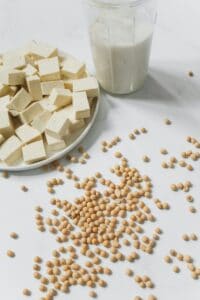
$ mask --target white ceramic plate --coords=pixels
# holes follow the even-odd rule
[[[67,146],[64,149],[54,153],[50,154],[47,159],[28,165],[21,161],[16,165],[12,166],[8,166],[0,161],[0,171],[24,171],[39,168],[52,162],[61,158],[68,153],[73,149],[83,140],[90,130],[95,121],[99,108],[99,103],[100,99],[98,98],[99,99],[95,100],[91,110],[91,116],[87,121],[85,127],[78,131],[72,136],[68,142]]]

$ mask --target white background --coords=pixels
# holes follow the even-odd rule
[[[117,162],[112,155],[115,150],[119,149],[130,159],[131,165],[136,166],[144,174],[148,174],[152,177],[154,185],[154,196],[170,203],[171,211],[159,211],[153,204],[149,204],[157,217],[157,224],[147,227],[147,232],[151,232],[155,226],[159,225],[164,233],[159,241],[154,255],[150,256],[141,254],[141,259],[134,264],[133,268],[136,274],[146,274],[150,276],[157,287],[152,291],[140,289],[132,280],[123,274],[129,263],[122,263],[112,266],[114,275],[108,279],[109,286],[105,289],[98,289],[98,297],[102,300],[118,300],[122,299],[131,300],[138,294],[146,299],[149,293],[155,294],[159,300],[198,300],[200,295],[200,282],[192,279],[185,265],[178,263],[181,268],[181,274],[173,274],[172,265],[168,265],[163,262],[163,258],[172,247],[183,253],[188,253],[194,257],[196,266],[200,266],[199,252],[200,248],[200,242],[184,242],[181,238],[181,234],[194,232],[200,235],[200,205],[199,201],[200,183],[200,167],[199,162],[194,163],[195,171],[191,172],[178,167],[174,170],[163,170],[160,165],[163,158],[158,151],[162,147],[166,147],[171,155],[175,155],[179,157],[181,152],[192,148],[185,140],[186,136],[191,135],[200,139],[200,4],[198,0],[159,0],[158,21],[154,37],[149,76],[146,81],[144,89],[133,95],[117,98],[102,93],[102,101],[99,115],[97,121],[89,135],[83,143],[91,156],[88,164],[83,166],[77,165],[70,166],[78,176],[86,176],[91,175],[97,170],[102,172],[109,178],[107,169]],[[63,177],[57,172],[45,172],[38,170],[33,172],[11,174],[9,179],[0,178],[0,300],[19,300],[24,299],[21,292],[24,287],[30,288],[33,293],[31,299],[39,299],[38,284],[32,277],[32,260],[35,255],[41,255],[44,259],[48,259],[55,244],[54,237],[47,233],[38,233],[34,225],[34,207],[39,204],[44,208],[44,215],[48,215],[50,197],[46,190],[46,180],[56,176]],[[91,63],[90,53],[81,1],[77,0],[70,1],[64,0],[36,0],[32,1],[18,0],[0,0],[0,52],[18,46],[32,39],[36,39],[48,42]],[[191,193],[195,199],[194,204],[198,211],[195,215],[188,212],[188,204],[185,200],[185,193],[173,193],[168,186],[172,183],[191,179],[194,185]],[[105,139],[109,139],[117,135],[121,136],[124,141],[115,148],[105,155],[100,150],[100,142]],[[87,288],[75,287],[69,295],[61,295],[56,299],[63,300],[89,299]],[[56,195],[62,199],[72,200],[77,194],[72,187],[72,183],[68,182],[65,186],[57,189]],[[130,131],[144,126],[149,130],[148,135],[139,136],[135,142],[131,142],[127,136]],[[11,259],[6,256],[6,252],[9,247],[16,252],[16,259]],[[12,230],[18,232],[20,237],[17,241],[9,239],[9,234]],[[151,163],[147,164],[143,163],[141,158],[145,153],[151,157]],[[170,126],[165,126],[162,120],[167,117],[174,123]],[[28,193],[23,193],[20,189],[21,184],[26,184],[29,188]],[[187,74],[190,69],[195,73],[195,78],[189,78]]]

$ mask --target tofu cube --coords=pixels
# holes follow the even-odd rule
[[[34,56],[38,58],[37,59],[43,58],[47,58],[55,56],[59,55],[58,54],[57,48],[54,47],[46,44],[44,43],[39,42],[32,40],[34,41],[29,42],[29,43],[26,47],[26,52],[25,50],[26,55]]]
[[[9,165],[13,165],[14,164],[21,158],[22,154],[21,150],[22,146],[22,144],[20,140],[14,135],[13,135],[7,139],[2,145],[0,149],[0,159],[4,162]]]
[[[16,117],[20,115],[20,112],[19,112],[15,110],[9,109],[9,112],[11,116]]]
[[[46,133],[45,132],[45,136],[47,145],[47,150],[50,152],[61,150],[65,148],[66,146],[66,144],[64,140],[62,139],[58,139]]]
[[[64,88],[64,81],[62,80],[59,80],[55,81],[51,81],[43,82],[41,83],[42,93],[44,95],[50,95],[51,92],[53,88]]]
[[[25,68],[24,67],[23,72],[25,72],[26,76],[32,76],[36,74],[37,73],[37,69],[33,66],[31,64],[27,64]]]
[[[49,99],[47,96],[46,98],[42,98],[44,99],[39,102],[43,108],[43,109],[48,111],[52,113],[59,110],[60,109],[56,106],[50,103]]]
[[[10,68],[2,66],[4,67],[1,69],[0,70],[0,84],[7,85],[9,85],[9,79],[8,81],[9,73],[10,72],[13,70]]]
[[[9,72],[8,77],[8,81],[9,85],[24,85],[25,81],[25,72],[23,71],[17,70],[13,70]]]
[[[42,99],[42,92],[40,80],[38,76],[36,75],[34,75],[26,78],[28,89],[29,92],[32,97],[32,98],[34,101],[38,101]]]
[[[64,86],[65,88],[70,90],[71,92],[73,89],[73,80],[71,79],[67,79],[65,80],[64,81]]]
[[[1,133],[0,135],[0,146],[5,140],[5,139],[3,135]]]
[[[27,144],[33,141],[40,140],[42,137],[40,132],[36,129],[27,124],[24,124],[16,129],[15,132],[16,134],[23,144]]]
[[[60,108],[61,107],[66,106],[72,103],[72,96],[71,91],[63,88],[54,88],[51,93],[49,99],[50,103],[54,105],[55,105]]]
[[[68,78],[74,79],[79,78],[79,77],[85,70],[85,64],[79,61],[72,57],[68,57],[63,63],[62,71],[62,75],[63,75]]]
[[[1,134],[6,138],[10,137],[13,134],[14,130],[12,122],[8,112],[9,111],[3,110],[1,111],[0,112],[0,134]]]
[[[8,94],[7,96],[1,97],[0,98],[0,111],[2,110],[6,111],[4,110],[7,110],[7,107],[10,101],[10,97]]]
[[[9,93],[10,89],[8,86],[0,83],[0,97],[7,95]]]
[[[47,81],[60,80],[60,69],[58,57],[54,57],[52,58],[39,60],[38,62],[39,74],[41,81]]]
[[[81,119],[90,117],[90,107],[86,92],[76,92],[74,93],[73,94],[73,104],[74,114],[76,119]]]
[[[41,133],[43,133],[45,130],[47,124],[52,115],[50,111],[45,110],[32,121],[31,126],[36,129]]]
[[[17,50],[13,51],[8,51],[7,53],[3,54],[3,64],[6,68],[7,67],[14,69],[19,69],[23,68],[26,64],[25,58],[22,52],[23,51]]]
[[[72,105],[70,105],[68,106],[63,109],[63,114],[64,112],[65,116],[69,117],[70,121],[69,131],[72,132],[81,128],[84,127],[85,123],[84,119],[79,119],[78,121],[75,117],[75,115],[74,110]]]
[[[29,164],[40,161],[46,159],[46,153],[43,141],[41,139],[40,141],[36,141],[22,147],[23,158],[25,163]]]
[[[21,112],[32,102],[32,98],[28,92],[23,88],[21,88],[13,98],[12,98],[7,107],[8,107],[9,110],[14,110],[20,112]]]
[[[20,114],[20,119],[22,123],[31,123],[34,119],[35,118],[41,114],[44,110],[40,103],[36,102],[34,103],[33,103],[29,106],[22,112]]]
[[[9,86],[9,92],[8,92],[10,96],[15,96],[16,92],[17,94],[18,88],[17,86]]]
[[[45,132],[55,138],[60,139],[64,136],[66,135],[67,130],[68,130],[70,125],[70,121],[68,117],[63,114],[62,109],[61,111],[55,112],[53,114],[47,124]]]
[[[89,77],[85,78],[79,79],[73,81],[73,92],[80,92],[85,91],[88,97],[98,97],[99,93],[99,89],[97,80],[93,77]]]

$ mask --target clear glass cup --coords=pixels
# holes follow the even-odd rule
[[[127,94],[138,90],[143,86],[148,70],[149,60],[153,33],[156,16],[156,0],[85,0],[87,12],[88,25],[93,59],[96,71],[96,76],[103,89],[110,93],[117,94]]]

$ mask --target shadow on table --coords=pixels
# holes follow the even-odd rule
[[[160,105],[164,102],[167,102],[167,105],[173,106],[182,105],[180,104],[189,100],[192,101],[199,101],[200,88],[199,84],[186,74],[177,74],[162,71],[164,70],[156,69],[151,69],[151,70],[146,80],[143,88],[137,92],[123,97],[123,98],[138,101],[144,100],[149,102],[153,101],[159,102]]]

